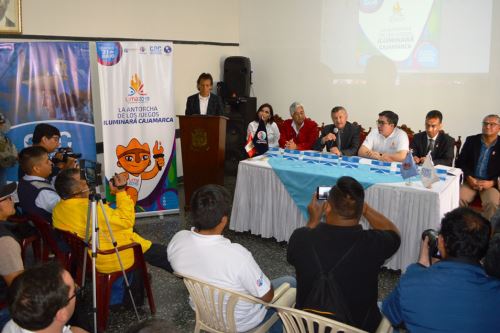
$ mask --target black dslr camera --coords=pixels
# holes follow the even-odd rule
[[[55,164],[60,163],[66,163],[68,159],[69,158],[73,158],[77,159],[81,158],[82,154],[76,153],[74,153],[71,147],[59,147],[61,148],[57,148],[56,152],[52,158],[52,162]]]
[[[438,246],[438,232],[432,229],[426,229],[422,234],[422,240],[424,240],[426,236],[428,237],[428,241],[429,255],[431,257],[440,259],[441,258],[441,254],[439,253]]]
[[[89,188],[92,189],[96,188],[98,186],[102,185],[102,166],[100,163],[93,161],[83,159],[79,161],[80,173],[80,178],[85,180]]]

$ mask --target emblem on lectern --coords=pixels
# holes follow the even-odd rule
[[[191,133],[191,149],[195,151],[208,151],[209,149],[208,143],[207,132],[203,129],[199,128],[195,128]]]

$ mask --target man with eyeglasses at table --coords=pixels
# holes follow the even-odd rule
[[[395,112],[386,110],[380,113],[377,122],[378,131],[371,131],[368,135],[358,151],[358,156],[389,162],[402,162],[405,158],[409,149],[409,141],[407,133],[397,127],[399,117]]]
[[[464,174],[464,181],[460,188],[460,206],[466,206],[473,201],[479,192],[483,209],[482,215],[488,219],[492,217],[499,206],[500,194],[498,180],[500,176],[500,141],[498,135],[500,131],[500,116],[493,114],[489,114],[483,119],[482,128],[482,133],[467,137],[457,160],[457,167],[461,168]]]

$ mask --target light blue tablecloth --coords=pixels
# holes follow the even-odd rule
[[[307,207],[313,194],[318,186],[333,186],[341,176],[349,176],[355,178],[366,189],[372,185],[379,183],[391,183],[402,182],[403,180],[400,174],[390,173],[378,173],[373,171],[373,166],[370,165],[358,164],[357,168],[350,168],[334,165],[328,165],[321,163],[308,163],[304,161],[297,160],[293,161],[278,157],[279,158],[269,158],[268,162],[287,190],[291,197],[303,214],[306,219],[308,218]]]

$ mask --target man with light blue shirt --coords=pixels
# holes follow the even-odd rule
[[[25,174],[19,181],[18,192],[19,201],[24,213],[32,215],[36,215],[42,217],[48,222],[52,222],[52,211],[55,205],[60,201],[60,197],[56,192],[53,186],[48,179],[52,172],[53,164],[49,158],[47,150],[40,146],[31,146],[23,149],[19,154],[19,163],[21,168]]]
[[[451,333],[460,332],[500,332],[500,318],[497,307],[500,296],[500,280],[487,275],[480,263],[487,251],[491,228],[489,221],[473,210],[461,207],[447,213],[441,223],[441,228],[436,244],[443,259],[432,265],[429,261],[429,240],[427,236],[422,243],[419,263],[410,265],[395,289],[382,303],[382,312],[394,326],[404,327],[412,333],[419,332]]]
[[[478,193],[480,197],[483,209],[482,213],[487,219],[491,218],[499,206],[500,194],[498,180],[500,176],[500,142],[498,135],[500,131],[500,116],[493,114],[484,117],[482,125],[482,133],[472,136],[467,137],[456,164],[457,167],[461,168],[464,174],[464,182],[460,189],[460,206],[467,207],[474,199]]]

